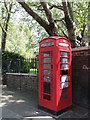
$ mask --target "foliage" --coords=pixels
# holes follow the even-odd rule
[[[21,20],[21,15],[22,17],[23,10],[21,10],[21,13],[17,11],[21,9],[17,6],[20,6],[16,3],[17,4],[12,3],[14,4],[11,12],[12,13],[10,17],[10,20],[8,24],[8,28],[7,35],[6,39],[5,50],[10,52],[14,52],[24,56],[25,57],[33,57],[33,54],[36,50],[37,41],[36,38],[35,40],[31,31],[31,27],[29,26],[27,25],[29,24],[24,24],[26,23],[22,21],[24,20]],[[0,22],[3,28],[5,21],[6,23],[5,19],[6,21],[7,12],[3,2],[0,2],[3,4],[0,4],[0,10],[1,8],[0,15]],[[0,26],[0,44],[1,46],[2,35],[3,31]],[[10,2],[5,3],[7,4],[7,8],[9,6]],[[19,16],[20,18],[18,18]]]
[[[28,2],[24,3],[23,4],[19,2],[26,11],[28,11],[29,8],[38,15],[39,15],[40,18],[46,22],[48,26],[50,25],[48,20],[48,16],[50,17],[50,14],[48,15],[46,15],[47,13],[47,11],[52,14],[53,16],[54,22],[56,22],[56,25],[58,29],[58,33],[60,33],[57,35],[61,36],[70,37],[72,39],[77,39],[81,46],[83,45],[83,37],[88,35],[88,28],[87,30],[88,26],[88,2],[84,1],[76,1],[75,3],[75,1],[71,3],[67,2],[66,1],[66,5],[67,9],[65,10],[62,3],[60,2],[51,1],[47,3],[47,7],[48,11],[47,9],[46,11],[45,4],[43,5],[41,2],[41,0],[37,2],[33,3],[28,0]],[[28,12],[29,15],[27,16],[31,15],[43,28],[44,27],[46,31],[47,31],[45,27],[40,24],[40,22],[38,22],[39,21]],[[72,17],[72,21],[71,18],[69,19],[71,22],[71,23],[68,21],[69,16],[70,17]],[[26,10],[25,4],[27,4],[26,6],[29,6],[27,10]],[[67,13],[69,11],[68,17],[67,14],[66,15],[66,16],[65,15],[65,11]],[[67,16],[67,22],[66,22],[65,18]],[[47,33],[50,35],[49,30]],[[70,26],[69,23],[70,25],[73,22],[74,23]],[[75,37],[74,38],[73,34],[75,34]],[[71,28],[69,28],[72,26],[73,24],[73,27]],[[73,29],[73,31],[76,31],[74,32],[76,33],[72,32]],[[71,34],[72,34],[72,36],[70,36]],[[71,4],[71,8],[70,6]],[[72,30],[71,30],[69,29],[72,29]],[[33,14],[34,16],[34,13]]]
[[[4,84],[6,84],[6,76],[7,68],[8,64],[7,57],[15,59],[18,58],[19,55],[11,52],[6,51],[3,55],[2,53],[2,79]],[[23,57],[22,56],[22,58],[23,58]],[[15,67],[15,66],[14,65],[14,67]]]
[[[10,23],[9,26],[7,40],[6,45],[6,49],[7,51],[17,53],[24,56],[25,57],[32,57],[34,50],[35,52],[35,47],[37,43],[37,41],[33,40],[33,34],[31,32],[30,28],[26,25],[20,26],[22,25],[15,25],[12,23]]]
[[[0,7],[1,7],[0,14],[1,12],[0,19],[0,26],[2,30],[2,42],[1,49],[3,53],[5,51],[6,41],[7,37],[8,27],[9,23],[12,10],[13,4],[13,2],[11,1],[4,0],[3,2],[2,0],[2,5]]]
[[[9,24],[8,29],[7,36],[6,47],[5,49],[10,52],[14,52],[24,56],[25,57],[33,57],[33,55],[34,51],[38,51],[39,41],[45,37],[48,37],[48,34],[42,26],[37,22],[16,2],[13,7],[12,9],[12,13],[11,15]],[[75,22],[76,36],[80,38],[81,38],[82,41],[82,37],[90,35],[89,34],[89,19],[88,19],[90,15],[89,16],[89,11],[88,2],[79,1],[77,2],[74,1],[72,4],[72,8]],[[52,14],[58,30],[59,36],[65,36],[65,34],[68,38],[68,32],[66,26],[64,17],[64,13],[62,9],[62,5],[61,2],[50,1],[49,3],[48,1],[48,7]],[[46,16],[42,6],[41,7],[41,3],[38,1],[39,2],[34,2],[27,0],[27,3],[32,10],[36,12],[41,18],[45,20],[47,24],[49,24]],[[6,10],[3,3],[1,5],[0,3],[0,20],[2,23],[3,25],[6,14]],[[2,36],[2,32],[0,28],[0,39]],[[83,30],[84,26],[85,28],[83,32]],[[4,13],[2,14],[1,13],[2,11]],[[2,15],[4,16],[2,18],[1,14]],[[1,41],[0,43],[1,45]],[[9,6],[9,3],[8,4]]]
[[[78,32],[82,37],[81,33],[83,29],[84,26],[86,26],[85,33],[83,34],[87,35],[87,29],[88,25],[87,27],[88,21],[88,2],[84,2],[86,1],[82,2],[78,2],[74,3],[73,7],[73,11],[75,19],[76,27],[76,33],[78,36]]]
[[[88,35],[90,35],[90,2],[89,0],[88,7]]]
[[[6,84],[6,72],[15,73],[23,73],[36,74],[37,72],[37,59],[35,59],[37,58],[33,59],[28,58],[30,59],[26,59],[22,56],[18,54],[11,52],[6,51],[6,53],[5,51],[3,55],[2,53],[2,71],[3,83]]]

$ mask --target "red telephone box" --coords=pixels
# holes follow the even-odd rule
[[[72,88],[71,71],[71,63],[72,59],[71,46],[71,42],[67,39],[63,37],[49,37],[40,41],[39,46],[39,106],[41,106],[47,108],[56,112],[57,112],[65,108],[70,106],[72,103]]]

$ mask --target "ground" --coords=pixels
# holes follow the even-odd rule
[[[5,119],[10,120],[8,119],[13,120],[13,119],[16,120],[30,120],[28,119],[33,120],[31,119],[35,120],[36,118],[38,119],[43,118],[43,120],[47,118],[48,120],[51,119],[55,120],[56,119],[62,120],[64,118],[73,118],[71,119],[76,118],[82,118],[87,119],[89,118],[88,114],[88,110],[89,109],[85,108],[75,105],[73,105],[72,108],[65,112],[57,116],[51,114],[40,109],[38,109],[38,95],[36,91],[21,91],[17,90],[17,91],[13,89],[13,90],[6,87],[8,86],[3,86],[2,89],[2,103],[0,105],[0,109],[2,106],[2,120],[7,120]],[[16,118],[18,119],[15,119]]]

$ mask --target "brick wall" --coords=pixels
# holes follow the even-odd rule
[[[10,88],[21,90],[23,91],[28,90],[33,90],[38,91],[37,75],[24,74],[20,73],[9,73],[5,74],[7,75],[7,86]]]
[[[90,66],[89,62],[90,58],[90,49],[89,47],[85,48],[87,47],[83,47],[81,48],[76,48],[72,50],[72,56],[73,54],[72,59],[72,85],[73,95],[72,93],[73,97],[73,102],[78,104],[82,106],[88,107],[88,90],[89,86],[88,81],[90,77]]]

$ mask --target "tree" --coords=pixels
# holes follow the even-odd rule
[[[47,5],[47,3],[43,2],[41,2],[42,0],[40,2],[43,7],[44,10],[46,14],[46,16],[48,20],[49,24],[44,20],[36,13],[29,7],[29,5],[24,2],[19,2],[22,6],[28,13],[30,15],[44,28],[47,32],[49,35],[58,35],[56,26],[55,25],[54,18],[53,20],[52,14],[48,8]]]
[[[2,36],[1,49],[3,53],[5,50],[6,41],[8,28],[9,23],[10,19],[11,12],[13,4],[11,0],[11,2],[7,2],[4,0],[4,4],[2,4],[1,11],[2,12],[1,19],[2,22],[0,22],[0,26],[2,30]]]
[[[61,30],[65,37],[68,37],[71,41],[74,48],[75,46],[75,45],[77,38],[81,43],[81,40],[84,34],[86,27],[85,23],[83,20],[83,24],[80,29],[81,29],[78,35],[76,34],[77,30],[76,21],[77,18],[74,17],[75,13],[74,15],[74,9],[75,11],[76,13],[77,11],[76,6],[75,8],[73,7],[77,4],[78,6],[78,3],[81,5],[82,4],[83,7],[84,3],[87,9],[87,4],[85,2],[81,2],[82,3],[79,2],[77,3],[72,3],[68,1],[64,0],[64,1],[62,0],[62,4],[55,2],[54,1],[55,4],[52,3],[54,2],[49,3],[45,2],[45,0],[40,0],[40,3],[32,4],[36,7],[43,12],[44,12],[47,19],[47,20],[42,18],[39,14],[32,9],[31,4],[30,2],[19,2],[20,5],[21,3],[21,5],[29,15],[33,17],[46,31],[50,36],[56,36],[60,34],[58,34],[59,29]],[[58,13],[62,11],[64,15],[61,19],[56,19],[55,21],[55,16],[53,16],[54,12],[52,9],[54,9],[52,8],[58,9]],[[67,33],[66,31],[65,33],[63,29],[59,27],[58,22],[63,22],[59,24],[63,24],[64,28],[68,29],[67,30]],[[80,34],[81,31],[81,39],[79,35]],[[82,11],[82,12],[86,9],[80,11]],[[58,14],[57,17],[59,18]],[[81,9],[79,6],[78,7]],[[79,20],[80,22],[80,17]],[[68,32],[68,36],[67,34]]]
[[[79,42],[81,46],[85,46],[85,42],[84,37],[85,36],[89,35],[88,30],[88,24],[89,22],[88,17],[89,13],[88,8],[88,2],[76,2],[73,7],[73,12],[75,20],[76,32],[77,39]]]
[[[75,29],[74,26],[75,28],[74,23],[75,25],[73,13],[71,5],[71,2],[65,2],[67,1],[63,2],[62,1],[63,8],[65,19],[65,21],[68,33],[68,37],[71,41],[73,45],[74,48],[75,46],[76,37],[75,33]]]
[[[33,35],[31,31],[31,28],[30,28],[25,24],[22,25],[22,23],[16,24],[15,24],[10,21],[9,24],[7,39],[6,46],[6,51],[16,53],[23,56],[24,57],[32,57],[34,52],[35,52],[35,49],[37,42],[34,40]]]

